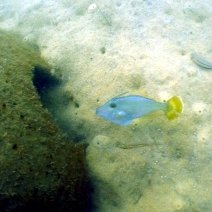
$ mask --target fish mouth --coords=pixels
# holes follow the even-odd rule
[[[109,114],[106,112],[105,112],[103,108],[100,107],[96,109],[96,115],[107,120],[109,120]]]
[[[100,108],[97,108],[96,111],[96,115],[100,115]]]
[[[103,110],[101,108],[97,108],[96,111],[96,115],[100,116],[101,117],[105,118],[105,116]]]

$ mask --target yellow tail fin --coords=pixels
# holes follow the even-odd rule
[[[178,117],[181,112],[182,114],[183,108],[183,104],[182,100],[178,97],[176,96],[174,96],[168,100],[167,103],[167,108],[166,115],[169,120],[172,120]]]

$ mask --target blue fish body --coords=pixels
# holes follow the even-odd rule
[[[116,124],[121,125],[127,125],[131,124],[132,120],[143,116],[155,111],[160,110],[166,111],[167,107],[167,103],[162,103],[142,96],[134,95],[128,95],[130,96],[117,97],[113,98],[107,102],[103,105],[96,109],[96,114],[101,117]]]

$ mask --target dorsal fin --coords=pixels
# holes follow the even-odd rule
[[[112,98],[112,99],[117,98],[123,96],[128,93],[130,93],[128,91],[123,93],[122,93]]]

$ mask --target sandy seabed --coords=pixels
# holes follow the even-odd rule
[[[90,176],[94,189],[93,195],[94,207],[93,211],[157,211],[212,211],[211,141],[212,136],[211,123],[211,109],[212,97],[210,91],[212,87],[212,71],[203,69],[195,64],[190,57],[191,52],[199,52],[212,60],[212,8],[210,0],[196,1],[149,0],[145,1],[139,0],[97,0],[93,1],[87,0],[76,1],[72,0],[50,1],[36,0],[32,2],[26,1],[1,1],[0,6],[0,28],[17,32],[21,34],[24,40],[34,43],[40,50],[43,56],[53,67],[52,72],[60,75],[64,82],[61,91],[74,98],[75,106],[69,103],[63,111],[58,108],[52,109],[58,111],[62,121],[70,124],[70,131],[85,133],[86,142],[90,143],[87,149],[87,160]],[[131,125],[127,127],[113,125],[95,115],[95,109],[113,97],[125,92],[141,95],[160,101],[164,101],[175,95],[180,96],[184,103],[184,111],[179,119],[169,122],[162,112],[157,112],[153,115],[147,116],[137,120]]]

